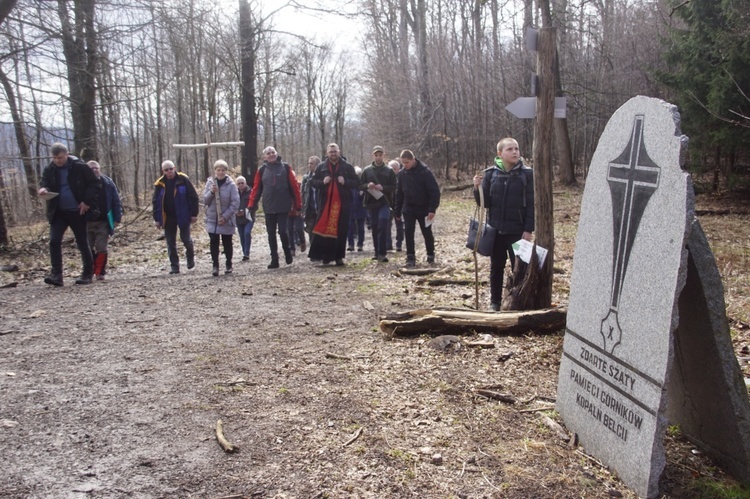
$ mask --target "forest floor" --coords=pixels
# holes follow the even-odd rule
[[[385,497],[468,498],[636,497],[615,475],[579,448],[571,447],[540,421],[540,413],[562,422],[553,409],[564,334],[489,335],[495,348],[463,348],[452,353],[428,348],[429,337],[390,340],[378,329],[379,319],[388,313],[441,306],[474,308],[474,286],[424,286],[417,277],[400,274],[406,255],[394,252],[390,263],[373,263],[369,236],[363,252],[352,252],[343,268],[311,263],[303,253],[289,266],[267,271],[268,245],[261,217],[255,228],[250,262],[235,262],[235,274],[212,277],[207,237],[200,222],[193,232],[198,252],[196,269],[169,276],[165,246],[148,213],[131,210],[112,243],[108,279],[88,286],[72,285],[81,265],[73,242],[65,239],[66,286],[57,289],[42,283],[49,266],[45,224],[12,229],[13,243],[0,257],[0,265],[18,265],[18,272],[0,272],[0,284],[19,283],[0,291],[0,497],[381,498]],[[746,379],[750,377],[750,234],[748,192],[741,195],[699,195],[699,218],[715,253],[724,284],[733,343]],[[665,438],[668,462],[661,485],[667,497],[741,496],[749,494],[672,428]],[[438,266],[452,277],[474,279],[474,260],[463,245],[472,203],[469,190],[445,193],[435,224]],[[553,302],[566,306],[582,189],[555,187],[556,246]],[[478,396],[477,389],[492,386],[519,401],[512,405]],[[238,452],[225,454],[214,437],[218,419]],[[420,234],[416,235],[419,266],[427,267]],[[488,259],[480,258],[480,277],[488,279]],[[483,285],[480,304],[487,309],[487,285]],[[464,339],[479,338],[469,330]]]

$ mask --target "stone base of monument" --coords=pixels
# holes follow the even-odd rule
[[[696,219],[688,241],[687,280],[679,299],[679,324],[674,336],[674,364],[668,383],[668,401],[666,413],[669,422],[680,426],[681,433],[736,478],[750,484],[750,405],[742,373],[733,349],[725,308],[722,282],[714,257],[700,225]]]

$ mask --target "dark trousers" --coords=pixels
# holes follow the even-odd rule
[[[304,221],[302,217],[298,215],[299,216],[294,216],[288,217],[287,223],[288,235],[290,247],[294,247],[297,243],[302,244],[306,242],[305,235]]]
[[[219,266],[219,244],[220,238],[226,259],[226,268],[232,268],[233,248],[232,235],[209,233],[210,243],[210,250],[213,266]]]
[[[357,247],[362,248],[364,243],[365,233],[365,218],[351,218],[349,223],[348,234],[348,244],[350,248],[354,248],[355,238],[356,236]]]
[[[387,204],[383,206],[375,209],[368,210],[371,223],[371,227],[373,239],[374,250],[375,256],[384,256],[387,254],[388,244],[388,238],[390,231],[390,219],[391,213],[390,208]]]
[[[416,217],[412,215],[403,213],[403,217],[407,258],[414,259],[415,255],[415,234],[416,224],[418,223],[425,241],[426,252],[428,256],[434,256],[434,236],[432,232],[432,226],[425,226],[425,217]]]
[[[278,261],[278,244],[276,235],[278,230],[279,237],[280,237],[284,254],[287,258],[291,256],[288,231],[287,227],[288,219],[288,213],[281,213],[271,214],[265,213],[265,220],[271,257],[272,261]]]
[[[512,249],[512,244],[522,238],[522,234],[497,234],[495,240],[491,257],[490,280],[490,299],[492,303],[500,304],[502,300],[502,296],[505,262],[510,259],[510,266],[512,271],[515,263],[515,255]]]
[[[50,224],[50,239],[49,243],[51,266],[51,273],[61,275],[63,270],[62,251],[62,242],[63,236],[67,228],[71,229],[74,235],[77,246],[81,254],[82,266],[82,275],[89,276],[93,275],[93,256],[88,243],[87,234],[87,223],[84,216],[80,215],[78,211],[67,211],[57,210]]]
[[[177,232],[179,228],[180,239],[186,250],[186,255],[188,260],[192,259],[194,252],[194,248],[189,225],[183,228],[178,226],[176,219],[173,217],[168,217],[164,226],[164,232],[167,245],[168,255],[171,267],[174,269],[179,269],[179,256],[177,251],[176,242]]]
[[[391,226],[395,223],[396,231],[396,247],[399,251],[402,247],[402,245],[404,238],[404,224],[403,220],[395,220],[395,218],[391,217],[387,237],[387,245],[388,249],[393,249],[392,236],[392,231]]]

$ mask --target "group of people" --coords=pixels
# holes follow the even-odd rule
[[[49,241],[51,270],[44,280],[48,284],[54,286],[63,286],[63,274],[62,241],[64,233],[69,227],[72,231],[82,259],[82,273],[74,282],[80,285],[91,284],[93,279],[104,280],[106,273],[109,237],[114,233],[115,225],[121,221],[122,213],[122,205],[117,188],[112,179],[102,174],[100,164],[95,161],[84,162],[79,158],[69,154],[67,147],[60,143],[54,143],[50,150],[53,159],[43,171],[39,184],[38,195],[47,201],[46,215],[50,225]]]
[[[153,214],[155,227],[164,231],[171,274],[180,273],[180,261],[176,244],[178,231],[185,249],[187,269],[195,267],[195,249],[189,226],[197,221],[200,203],[204,205],[214,277],[220,274],[220,245],[225,258],[224,273],[231,274],[233,270],[233,234],[237,229],[244,261],[248,261],[256,212],[262,202],[270,250],[269,269],[279,268],[280,264],[277,233],[286,265],[293,263],[297,240],[302,251],[306,251],[305,231],[310,238],[308,257],[313,261],[344,266],[347,249],[353,250],[354,238],[349,224],[363,224],[365,216],[369,221],[374,251],[373,261],[388,262],[388,252],[393,249],[392,224],[396,224],[396,250],[400,252],[405,242],[407,268],[416,266],[415,233],[418,224],[424,239],[427,263],[435,262],[435,241],[431,226],[440,203],[440,190],[433,172],[409,150],[403,150],[397,158],[386,163],[384,147],[376,145],[372,151],[372,163],[359,172],[342,156],[338,144],[327,145],[325,160],[311,156],[300,186],[293,170],[272,146],[263,149],[263,163],[256,172],[251,188],[244,177],[230,178],[228,164],[221,159],[214,163],[214,176],[208,179],[200,197],[186,174],[178,172],[172,160],[161,164],[162,175],[154,183]],[[87,164],[70,154],[63,144],[55,143],[51,149],[53,160],[45,169],[40,183],[39,196],[48,200],[47,214],[50,224],[51,271],[44,281],[55,286],[63,286],[61,241],[64,231],[71,227],[81,254],[83,271],[76,284],[90,284],[94,278],[105,279],[107,260],[107,241],[122,216],[121,202],[114,182],[101,173],[100,165],[92,160]],[[529,240],[534,229],[533,171],[522,163],[517,141],[507,137],[498,143],[494,164],[473,178],[475,200],[480,203],[479,189],[482,189],[489,223],[497,232],[491,257],[490,282],[490,305],[492,310],[500,310],[505,263],[516,261],[511,245],[521,238]],[[364,216],[353,211],[361,206]],[[364,239],[357,237],[358,250]]]

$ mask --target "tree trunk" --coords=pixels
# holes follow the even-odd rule
[[[255,43],[257,35],[257,28],[254,23],[248,0],[240,0],[239,5],[241,54],[242,62],[241,66],[242,92],[241,103],[242,135],[245,145],[242,151],[241,171],[247,180],[248,186],[252,187],[257,167],[257,139],[258,133],[255,88],[255,66],[256,56]]]
[[[26,178],[28,192],[33,204],[39,207],[37,193],[37,177],[32,164],[31,155],[22,118],[17,106],[15,93],[7,76],[0,66],[0,81],[5,91],[12,118],[18,147],[20,152]]]
[[[70,102],[74,131],[74,153],[85,161],[98,159],[95,108],[96,98],[95,81],[98,53],[97,35],[94,24],[95,0],[74,0],[74,21],[71,22],[66,0],[58,0],[58,13],[61,23],[61,35],[64,55],[66,60],[70,93]]]
[[[542,28],[539,32],[538,65],[540,92],[537,101],[534,140],[534,183],[536,243],[549,251],[539,279],[538,296],[537,304],[542,308],[549,307],[551,300],[554,245],[554,227],[552,186],[553,182],[551,145],[554,114],[555,75],[554,70],[556,28]]]

